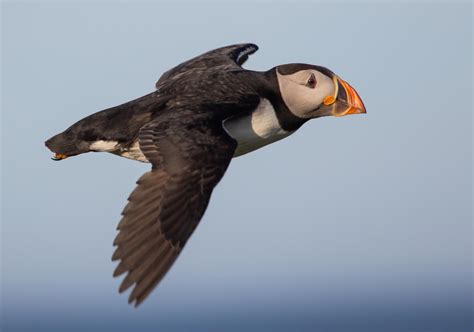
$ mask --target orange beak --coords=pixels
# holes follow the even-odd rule
[[[343,116],[351,114],[359,114],[366,113],[365,107],[360,97],[354,88],[345,81],[338,77],[336,78],[338,87],[337,98],[334,105],[333,112],[333,116]]]

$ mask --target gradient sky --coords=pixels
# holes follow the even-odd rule
[[[2,304],[1,331],[305,331],[472,331],[472,80],[472,3],[333,3],[220,3],[98,2],[44,3],[2,1]],[[289,138],[235,160],[215,191],[205,216],[176,263],[161,284],[138,310],[127,305],[127,295],[118,295],[119,279],[113,279],[112,243],[123,206],[138,177],[150,166],[106,154],[88,154],[55,163],[42,142],[85,116],[151,92],[160,74],[174,65],[210,49],[239,42],[254,42],[261,47],[245,67],[263,71],[281,63],[304,62],[326,66],[354,85],[367,106],[367,115],[313,120]]]

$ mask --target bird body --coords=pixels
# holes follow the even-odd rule
[[[183,63],[163,74],[156,84],[156,91],[132,101],[91,115],[77,122],[61,133],[46,141],[46,146],[56,154],[54,159],[58,160],[88,152],[108,152],[127,158],[152,164],[152,169],[140,178],[123,212],[114,244],[117,248],[112,258],[120,261],[113,276],[127,273],[120,287],[120,292],[134,286],[128,301],[139,304],[150,294],[172,265],[201,219],[209,202],[212,191],[224,174],[232,158],[258,149],[290,135],[310,119],[331,115],[339,116],[366,112],[359,96],[349,84],[324,67],[304,64],[281,65],[264,72],[245,70],[241,66],[258,47],[253,44],[239,44],[213,50]]]

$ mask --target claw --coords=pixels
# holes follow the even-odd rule
[[[55,161],[59,161],[67,158],[68,156],[64,154],[58,153],[56,153],[51,159]]]

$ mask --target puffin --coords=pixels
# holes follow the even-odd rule
[[[115,250],[111,260],[119,262],[112,276],[125,275],[119,288],[120,293],[132,287],[128,302],[137,307],[146,299],[172,266],[202,218],[211,198],[212,191],[222,178],[232,159],[263,147],[291,135],[309,120],[322,117],[366,113],[365,106],[355,89],[340,77],[325,67],[302,63],[282,64],[263,72],[248,70],[242,67],[250,55],[258,51],[258,46],[250,42],[217,48],[180,64],[164,73],[157,82],[154,91],[142,97],[88,116],[75,123],[64,131],[47,140],[45,144],[54,154],[53,160],[62,160],[88,152],[106,152],[134,160],[151,164],[151,170],[142,175],[130,195],[117,227],[118,233],[113,243]]]

